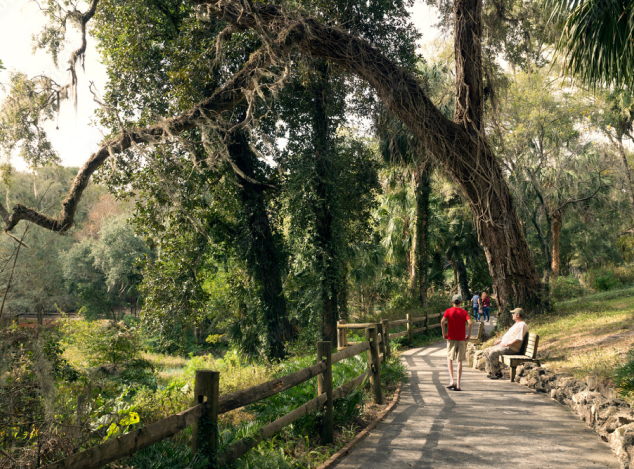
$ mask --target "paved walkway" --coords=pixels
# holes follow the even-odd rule
[[[399,403],[392,413],[336,467],[340,469],[361,468],[365,469],[434,468],[579,468],[620,467],[608,444],[604,442],[568,409],[541,393],[537,393],[507,380],[489,380],[483,372],[465,368],[461,385],[462,392],[449,391],[444,387],[449,381],[446,363],[445,341],[427,347],[408,351],[401,356],[409,371],[409,382],[404,386]]]

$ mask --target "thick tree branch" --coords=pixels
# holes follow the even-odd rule
[[[295,41],[302,52],[309,56],[320,57],[340,66],[347,71],[363,79],[371,85],[385,104],[417,135],[441,162],[449,166],[454,164],[443,157],[457,156],[457,145],[468,145],[472,151],[480,142],[478,138],[472,138],[464,127],[446,118],[427,96],[421,84],[414,75],[400,67],[367,42],[336,28],[324,25],[313,19],[298,15],[288,16],[277,6],[265,4],[256,4],[250,7],[243,5],[240,0],[223,0],[219,1],[193,0],[209,15],[231,23],[239,30],[258,30],[265,27],[273,31],[295,24],[294,31]]]
[[[296,42],[301,52],[308,56],[323,58],[367,82],[391,111],[422,141],[427,153],[433,155],[461,187],[474,213],[480,241],[484,248],[490,271],[496,283],[495,295],[499,300],[502,308],[512,304],[522,304],[531,310],[539,310],[542,306],[540,281],[518,220],[510,193],[500,166],[481,128],[482,84],[480,60],[481,6],[480,0],[455,0],[456,22],[466,23],[457,26],[456,51],[460,51],[464,73],[457,77],[456,87],[464,99],[455,116],[460,122],[449,121],[431,101],[415,76],[397,65],[365,41],[296,13],[285,14],[281,7],[259,3],[247,4],[242,0],[195,0],[207,14],[229,22],[239,29],[249,29],[268,32],[296,23]]]
[[[77,206],[92,174],[112,155],[123,152],[136,144],[154,144],[199,126],[204,126],[224,112],[233,110],[245,97],[245,92],[254,88],[261,74],[271,63],[271,48],[263,48],[252,55],[241,71],[237,74],[213,95],[179,116],[167,120],[159,124],[141,129],[131,129],[120,135],[103,143],[97,151],[93,153],[80,170],[74,180],[68,195],[62,205],[62,210],[56,218],[45,215],[32,208],[19,204],[14,206],[11,213],[0,203],[0,214],[5,222],[5,231],[10,231],[22,220],[27,220],[47,229],[60,232],[68,230],[72,225]],[[292,30],[288,30],[288,34],[282,36],[272,45],[278,54],[290,49],[293,43],[291,35]]]

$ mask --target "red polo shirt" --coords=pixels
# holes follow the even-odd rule
[[[469,318],[467,311],[461,308],[455,307],[445,310],[444,316],[448,322],[447,326],[448,330],[447,339],[452,340],[464,341],[466,336],[466,323]]]

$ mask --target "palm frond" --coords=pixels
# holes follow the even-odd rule
[[[557,44],[556,55],[563,60],[565,73],[574,77],[593,88],[608,86],[623,86],[631,88],[634,84],[634,3],[630,0],[544,0],[544,6],[552,10],[551,20],[562,24],[562,34]]]

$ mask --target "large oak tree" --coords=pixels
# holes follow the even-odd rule
[[[434,157],[460,186],[473,211],[480,240],[484,248],[500,306],[504,309],[518,304],[534,312],[543,307],[541,284],[519,223],[513,201],[501,168],[484,132],[482,121],[483,97],[481,54],[481,0],[454,0],[454,27],[456,70],[456,106],[454,120],[447,119],[432,103],[417,78],[367,42],[341,29],[327,26],[297,10],[290,10],[276,5],[239,0],[199,1],[201,13],[228,22],[224,37],[238,31],[253,30],[261,35],[263,46],[252,55],[244,67],[211,96],[185,112],[158,124],[139,129],[126,129],[118,136],[103,143],[80,170],[57,218],[52,218],[19,204],[10,211],[0,206],[0,213],[10,231],[21,220],[28,220],[55,231],[64,231],[70,227],[82,193],[92,174],[113,155],[140,144],[153,144],[199,126],[222,121],[222,113],[232,111],[243,99],[255,97],[260,79],[275,65],[286,65],[291,54],[297,50],[308,56],[322,58],[367,82],[390,110],[395,113],[424,144],[426,152]]]

